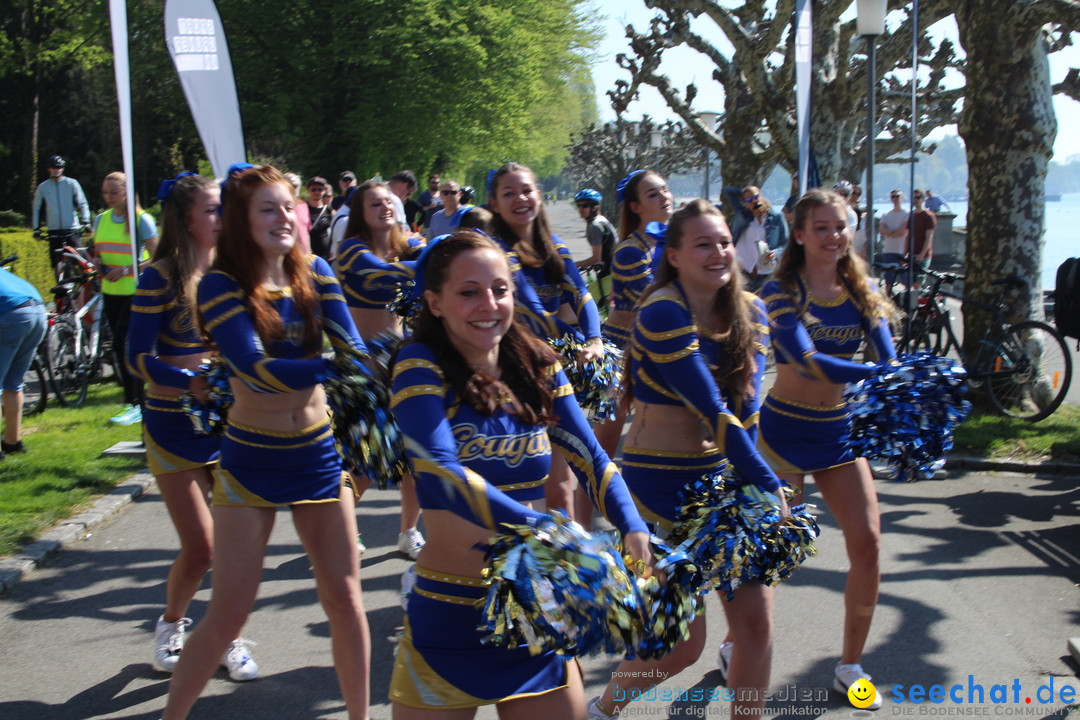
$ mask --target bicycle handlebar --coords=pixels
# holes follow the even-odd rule
[[[50,291],[53,295],[57,295],[64,294],[69,292],[68,285],[81,285],[86,283],[102,274],[97,271],[91,271],[86,273],[75,275],[65,279],[63,283],[53,287]]]

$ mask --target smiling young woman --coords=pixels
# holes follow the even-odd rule
[[[512,272],[505,252],[489,238],[473,231],[459,231],[429,246],[418,270],[425,288],[415,333],[395,359],[393,404],[405,441],[429,537],[417,561],[417,583],[408,601],[405,631],[397,652],[390,695],[396,720],[455,720],[473,717],[478,706],[497,703],[500,718],[583,717],[585,704],[581,672],[577,662],[552,652],[533,653],[527,646],[504,648],[482,644],[480,600],[487,594],[482,546],[505,524],[530,524],[544,517],[531,504],[541,500],[554,449],[566,459],[603,514],[623,533],[625,548],[635,559],[649,561],[648,536],[617,470],[595,440],[553,352],[516,320]],[[522,451],[512,454],[501,451],[510,444]]]
[[[880,521],[877,498],[867,460],[855,457],[846,445],[851,415],[843,400],[844,385],[869,377],[872,366],[853,360],[865,340],[878,362],[896,358],[887,319],[891,316],[889,303],[878,292],[862,260],[854,253],[846,203],[837,193],[813,189],[800,199],[795,208],[794,230],[773,277],[760,291],[767,305],[776,358],[777,377],[761,410],[760,449],[778,475],[801,492],[807,475],[811,475],[844,534],[850,566],[845,592],[845,617],[841,658],[834,672],[834,688],[844,694],[857,679],[871,679],[859,663],[868,636],[880,586]],[[873,709],[882,706],[879,696]]]
[[[213,591],[206,615],[185,646],[171,680],[165,720],[185,718],[218,664],[224,650],[238,634],[255,602],[268,541],[279,506],[288,508],[312,566],[320,600],[329,621],[335,668],[350,720],[368,719],[370,638],[361,596],[354,501],[329,425],[327,402],[321,381],[328,369],[321,353],[324,333],[334,348],[364,349],[330,268],[320,257],[303,255],[296,242],[295,196],[289,183],[273,167],[252,167],[233,174],[225,184],[223,217],[216,259],[198,287],[200,324],[227,363],[234,399],[221,445],[220,465],[213,471],[214,532]]]

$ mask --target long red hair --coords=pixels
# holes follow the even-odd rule
[[[263,257],[262,248],[254,241],[250,225],[249,213],[253,196],[261,187],[276,184],[286,187],[297,203],[292,185],[273,166],[255,166],[231,177],[225,183],[222,194],[223,215],[216,256],[212,269],[222,271],[235,279],[248,301],[248,308],[257,333],[265,345],[284,338],[284,327],[282,319],[263,284],[265,264],[254,260]],[[289,279],[293,299],[303,318],[303,346],[306,352],[315,352],[321,348],[321,322],[318,312],[318,298],[312,281],[309,261],[296,242],[284,258],[284,269]]]

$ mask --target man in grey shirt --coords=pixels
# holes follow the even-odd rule
[[[82,229],[90,224],[90,211],[84,192],[77,180],[63,175],[66,162],[61,156],[53,155],[47,161],[50,177],[36,188],[31,219],[35,238],[42,239],[47,235],[50,246],[50,264],[55,264],[57,259],[57,251],[65,245],[81,246]],[[40,222],[43,202],[45,206],[45,227],[43,231]]]

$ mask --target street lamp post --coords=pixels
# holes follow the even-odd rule
[[[857,0],[857,32],[867,40],[867,153],[866,186],[867,210],[864,222],[866,233],[867,257],[872,269],[874,261],[876,238],[875,227],[873,181],[874,172],[876,127],[875,121],[876,109],[876,37],[884,33],[887,10],[887,0]]]
[[[714,131],[717,122],[720,116],[719,112],[703,111],[698,113],[698,117],[700,120],[710,132]],[[704,168],[703,196],[707,201],[710,197],[709,190],[710,161],[708,144],[704,145],[704,155],[705,159]]]
[[[663,138],[663,132],[658,129],[654,129],[649,132],[651,149],[653,149],[653,167],[659,171],[656,167],[658,163],[658,156],[659,150],[662,146]]]

